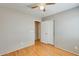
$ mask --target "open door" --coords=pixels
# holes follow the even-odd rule
[[[39,40],[40,42],[41,38],[41,23],[37,21],[35,21],[35,40]]]

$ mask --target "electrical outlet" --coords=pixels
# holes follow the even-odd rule
[[[78,46],[73,47],[77,50],[78,50]]]

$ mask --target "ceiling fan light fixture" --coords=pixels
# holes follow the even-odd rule
[[[39,6],[40,10],[44,10],[46,8],[42,5]]]

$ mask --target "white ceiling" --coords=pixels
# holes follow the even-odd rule
[[[40,8],[32,9],[28,7],[27,6],[27,5],[31,5],[33,3],[6,3],[2,4],[1,2],[0,7],[4,7],[8,8],[15,9],[24,13],[27,13],[33,15],[31,16],[39,17],[43,17],[55,14],[69,9],[79,6],[79,4],[77,3],[56,3],[55,5],[51,5],[46,7],[46,12],[43,12],[38,9]]]

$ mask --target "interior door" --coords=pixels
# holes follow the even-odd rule
[[[53,37],[53,20],[45,20],[47,21],[43,21],[41,25],[41,36],[42,40],[41,38],[42,42],[46,43],[53,44],[53,40],[54,42]]]

